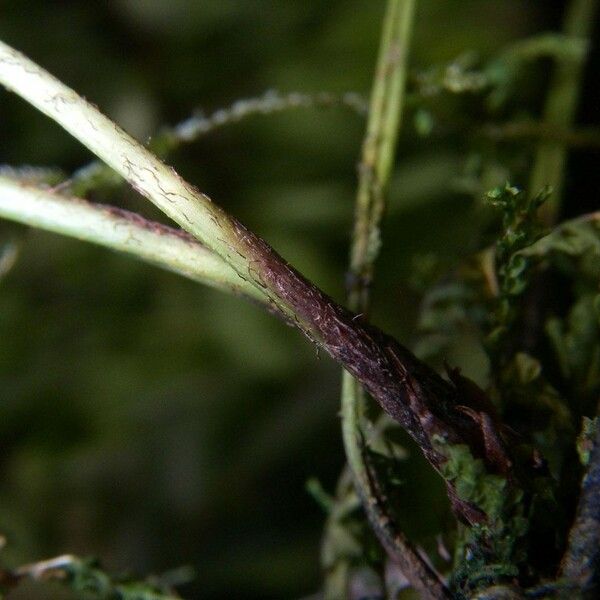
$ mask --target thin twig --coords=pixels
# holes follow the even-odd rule
[[[214,131],[228,125],[239,122],[253,116],[274,114],[289,110],[313,108],[331,108],[338,107],[345,108],[361,116],[366,116],[368,106],[366,99],[356,92],[337,94],[330,92],[303,93],[297,92],[281,93],[275,90],[269,90],[261,96],[238,100],[229,106],[206,115],[199,111],[174,126],[165,128],[149,140],[148,148],[162,159],[182,145],[194,142]],[[100,182],[104,185],[115,185],[123,181],[111,168],[99,161],[95,161],[77,170],[70,179],[62,184],[80,196],[85,195],[89,190],[98,188]]]
[[[254,115],[267,115],[285,111],[290,109],[319,107],[328,108],[337,106],[347,108],[359,115],[363,116],[367,114],[367,102],[360,94],[353,92],[348,92],[341,94],[326,92],[309,93],[293,92],[282,94],[275,90],[269,90],[259,97],[238,100],[229,107],[218,110],[207,116],[200,113],[195,115],[173,127],[166,130],[163,135],[173,138],[175,144],[187,143],[195,141],[203,135],[225,125],[237,122]]]

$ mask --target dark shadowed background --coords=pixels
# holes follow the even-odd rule
[[[105,250],[34,230],[26,233],[18,263],[0,282],[0,532],[8,538],[3,560],[16,564],[68,552],[99,557],[108,569],[148,575],[191,564],[197,577],[181,591],[187,598],[295,598],[319,586],[319,543],[325,515],[304,489],[307,478],[316,477],[331,491],[343,463],[338,417],[339,369],[297,334],[251,305]],[[208,112],[267,90],[369,94],[384,3],[379,1],[173,0],[50,1],[0,1],[0,38],[32,57],[142,140],[200,109]],[[339,300],[343,300],[345,267],[364,119],[346,109],[300,109],[225,126],[175,153],[169,160],[185,177],[259,233],[298,268]],[[449,263],[479,246],[479,203],[460,185],[471,151],[469,136],[446,125],[473,116],[469,98],[438,105],[439,130],[426,137],[417,133],[414,106],[406,113],[374,296],[373,320],[409,344],[414,342],[419,295],[411,284],[413,267],[437,252]],[[516,0],[419,0],[411,64],[417,70],[445,63],[472,49],[485,61],[511,40],[560,26],[563,3]],[[15,96],[0,91],[0,163],[56,166],[70,173],[91,160],[91,155],[56,125]],[[446,516],[444,499],[427,493],[434,479],[421,462],[406,462],[405,524],[412,535],[429,535]],[[573,214],[595,205],[585,197],[598,174],[585,175],[589,157],[571,168],[568,185],[581,191],[582,205],[565,209]],[[541,105],[544,81],[532,76],[518,88],[520,109],[535,117]],[[482,377],[476,350],[467,338],[455,346],[450,361]],[[124,186],[110,201],[160,219],[154,208]],[[580,118],[584,123],[599,100],[590,93],[584,96]]]

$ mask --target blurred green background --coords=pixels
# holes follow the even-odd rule
[[[319,584],[319,546],[324,516],[303,485],[313,475],[330,491],[343,464],[338,417],[339,369],[297,334],[253,306],[105,250],[38,231],[28,231],[16,266],[0,283],[0,530],[8,539],[3,561],[17,564],[67,552],[100,557],[109,570],[148,574],[192,564],[197,578],[181,590],[187,598],[292,598],[315,591]],[[139,0],[81,1],[0,0],[0,38],[23,51],[96,104],[141,140],[199,108],[208,112],[271,88],[283,92],[369,92],[385,2],[357,0]],[[343,300],[345,267],[364,119],[344,109],[302,109],[253,119],[221,129],[176,152],[169,160],[182,174],[260,234],[297,267],[339,300]],[[469,157],[469,140],[458,132],[423,137],[416,133],[413,110],[409,110],[404,123],[376,287],[373,320],[409,344],[415,341],[418,295],[409,284],[415,260],[436,252],[449,262],[470,252],[480,244],[477,202],[457,185]],[[509,41],[559,26],[564,3],[515,0],[419,0],[411,64],[417,70],[448,62],[465,51],[476,50],[484,61]],[[69,173],[92,159],[82,146],[19,98],[0,92],[0,163],[56,166]],[[405,518],[412,534],[431,533],[445,516],[443,500],[433,512],[426,502],[431,475],[407,461]],[[124,187],[109,201],[159,219],[157,211]],[[438,108],[442,120],[455,113],[466,120],[474,113],[469,101],[442,100]],[[535,79],[523,89],[520,110],[539,111],[540,87]],[[450,360],[461,365],[461,343]]]

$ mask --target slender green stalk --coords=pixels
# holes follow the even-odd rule
[[[209,286],[249,297],[255,302],[266,303],[266,298],[262,292],[239,277],[222,259],[184,232],[148,221],[135,214],[112,207],[90,203],[82,199],[66,197],[49,189],[43,189],[8,178],[0,176],[0,216],[30,226],[40,228],[104,246],[131,255]]]
[[[373,87],[370,100],[369,115],[359,168],[359,179],[354,224],[353,241],[350,256],[350,269],[351,283],[348,301],[351,308],[358,311],[365,309],[368,302],[368,294],[374,262],[379,250],[379,225],[385,206],[384,196],[393,162],[404,100],[404,88],[407,72],[407,62],[414,9],[414,0],[399,2],[389,2],[386,13]]]
[[[549,127],[568,129],[574,120],[580,95],[580,89],[585,63],[585,54],[580,61],[569,60],[557,62],[549,88],[543,115],[544,124]],[[539,143],[529,184],[529,189],[532,194],[537,194],[544,186],[550,186],[553,190],[553,195],[541,208],[540,213],[546,224],[551,225],[557,221],[563,189],[565,165],[567,157],[567,149],[563,143],[549,140]],[[566,36],[587,42],[594,26],[599,0],[572,0],[567,9],[563,30]]]
[[[330,347],[321,339],[330,332],[323,314],[314,314],[329,307],[334,314],[327,315],[337,320],[339,308],[330,306],[331,300],[307,282],[263,241],[215,204],[204,194],[181,178],[176,172],[104,115],[93,105],[21,53],[0,41],[0,82],[9,90],[18,94],[39,110],[54,120],[111,167],[135,189],[152,202],[168,216],[220,257],[244,280],[268,297],[269,303],[289,320],[296,322],[298,326],[310,339],[323,344],[330,353],[340,350],[339,339]]]
[[[369,291],[374,265],[380,246],[379,225],[385,209],[386,190],[393,164],[403,105],[408,56],[415,4],[414,0],[390,0],[387,6],[369,111],[369,116],[360,165],[353,240],[350,256],[350,285],[348,301],[351,309],[364,314],[369,308]],[[347,458],[357,491],[373,528],[389,555],[400,567],[413,586],[426,598],[445,598],[448,594],[440,580],[398,528],[385,506],[385,499],[378,487],[365,451],[365,436],[362,430],[363,411],[365,399],[363,388],[349,373],[344,372],[342,377],[341,408],[343,439]],[[340,572],[348,574],[348,569],[338,570],[326,582],[325,597],[329,599],[344,597],[344,589],[349,584],[346,577],[339,577]]]
[[[13,90],[45,114],[52,118],[126,179],[133,187],[155,204],[172,219],[208,246],[259,289],[263,287],[249,272],[245,238],[230,218],[205,195],[186,182],[171,168],[166,165],[88,102],[19,52],[0,42],[0,80],[8,89]]]
[[[389,0],[387,6],[370,104],[369,116],[359,168],[359,179],[355,213],[355,223],[350,258],[349,274],[351,283],[348,298],[349,307],[356,312],[367,312],[369,305],[369,290],[373,268],[379,249],[379,227],[385,206],[385,191],[393,162],[403,101],[404,83],[406,77],[407,59],[414,9],[414,0]],[[351,377],[344,373],[342,383],[342,423],[347,457],[360,494],[364,496],[369,484],[361,446],[361,415],[364,396],[362,389]]]
[[[85,100],[30,60],[4,43],[0,43],[0,81],[56,121],[111,166],[134,187],[228,264],[239,276],[265,295],[271,306],[356,377],[392,418],[399,422],[416,441],[431,464],[441,473],[446,457],[435,441],[440,430],[453,443],[465,443],[472,434],[473,424],[458,408],[456,389],[392,338],[380,330],[357,321],[354,315],[337,304],[278,255],[269,245],[216,205],[205,195],[189,184]],[[471,508],[464,503],[459,510],[472,513]]]

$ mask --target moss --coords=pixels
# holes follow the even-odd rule
[[[470,593],[487,586],[509,581],[520,574],[520,565],[526,557],[522,542],[529,529],[528,516],[523,514],[523,491],[515,487],[503,476],[489,473],[481,459],[475,457],[465,444],[452,445],[437,437],[436,442],[438,448],[448,458],[442,469],[442,475],[453,485],[460,500],[474,504],[486,514],[486,520],[480,524],[462,528],[455,558],[456,563],[453,578],[453,586],[456,592]]]

